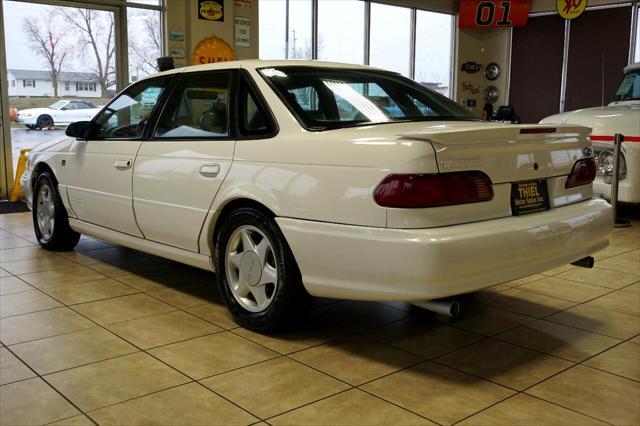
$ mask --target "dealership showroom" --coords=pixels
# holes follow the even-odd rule
[[[0,425],[518,425],[640,425],[640,0],[0,0]]]

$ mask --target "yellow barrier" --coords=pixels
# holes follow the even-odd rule
[[[14,183],[9,199],[10,202],[15,202],[23,195],[22,190],[20,184],[20,180],[21,176],[25,171],[28,154],[31,150],[30,148],[20,149],[20,154],[17,167]]]

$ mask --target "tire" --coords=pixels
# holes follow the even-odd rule
[[[36,237],[40,246],[47,250],[58,251],[70,250],[74,248],[80,239],[80,234],[72,230],[69,225],[68,216],[57,189],[57,185],[51,173],[44,172],[38,175],[33,195],[33,209],[32,207],[34,229]]]
[[[310,298],[303,286],[300,272],[292,253],[282,233],[275,222],[261,211],[251,208],[240,208],[230,213],[224,220],[215,243],[215,257],[216,279],[221,296],[237,323],[245,328],[260,332],[273,332],[286,326],[296,317],[306,310]],[[246,241],[247,235],[252,241]]]
[[[36,122],[36,127],[40,129],[42,129],[49,128],[54,126],[54,121],[52,117],[48,115],[42,115],[40,116],[39,116]]]

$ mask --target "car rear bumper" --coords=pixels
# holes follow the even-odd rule
[[[363,300],[427,300],[466,293],[556,267],[578,260],[606,247],[613,222],[611,206],[603,199],[594,199],[540,213],[430,229],[397,229],[362,227],[284,218],[276,218],[299,265],[307,292],[316,296]]]

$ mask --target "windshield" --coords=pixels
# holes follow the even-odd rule
[[[305,127],[316,130],[322,130],[362,125],[412,121],[455,120],[477,120],[465,109],[449,99],[413,81],[394,73],[380,71],[297,66],[280,67],[261,69],[260,73],[265,77],[288,107]]]
[[[617,91],[615,96],[614,101],[621,101],[640,100],[640,69],[628,72],[624,77]]]
[[[49,108],[58,110],[68,104],[68,102],[66,101],[58,101],[54,103],[50,105],[49,104]]]

